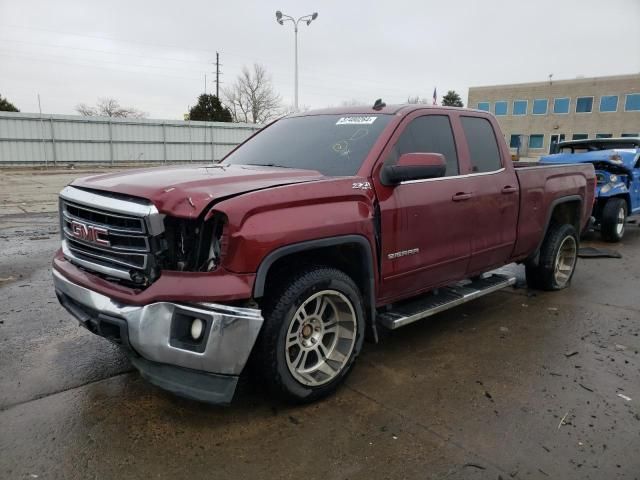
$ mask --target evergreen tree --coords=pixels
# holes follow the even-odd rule
[[[189,110],[189,120],[204,121],[231,122],[232,118],[230,111],[222,105],[218,97],[211,94],[201,94],[196,105]]]
[[[19,112],[19,109],[18,109],[11,103],[5,98],[3,98],[0,94],[0,111]]]
[[[445,106],[464,107],[464,105],[459,94],[453,90],[449,90],[446,95],[442,99],[442,105]]]

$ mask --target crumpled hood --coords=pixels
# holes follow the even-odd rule
[[[597,150],[588,152],[574,153],[559,153],[540,157],[539,161],[543,164],[556,164],[579,163],[606,163],[614,166],[619,167],[631,172],[633,168],[638,155],[640,154],[640,149],[611,149],[607,150]],[[618,160],[611,160],[612,156]]]
[[[310,170],[301,170],[272,167],[241,165],[213,165],[209,166],[186,166],[130,170],[117,173],[105,174],[77,179],[70,185],[82,188],[105,191],[143,198],[152,201],[161,213],[178,217],[189,218],[197,217],[212,201],[266,188],[317,180],[324,178],[319,172]]]

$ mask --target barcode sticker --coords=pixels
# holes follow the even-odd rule
[[[351,117],[341,117],[336,123],[336,125],[371,125],[378,118],[375,116],[353,116]]]

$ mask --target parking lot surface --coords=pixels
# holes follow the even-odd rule
[[[524,287],[507,289],[401,329],[383,334],[379,344],[367,344],[345,386],[327,400],[303,407],[278,403],[245,378],[231,407],[215,407],[177,398],[144,382],[116,347],[84,330],[57,304],[51,282],[50,261],[59,244],[55,193],[78,172],[11,178],[2,173],[0,208],[0,478],[311,478],[334,479],[378,478],[519,479],[640,479],[640,227],[629,225],[623,244],[606,246],[622,253],[622,259],[580,259],[571,288],[555,293],[530,292]],[[37,199],[28,197],[26,188],[42,193]],[[588,239],[590,244],[599,245],[595,235]]]

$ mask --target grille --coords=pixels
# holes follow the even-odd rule
[[[155,261],[152,245],[154,236],[162,233],[162,222],[158,220],[159,215],[154,206],[127,199],[120,199],[67,186],[60,194],[60,217],[63,253],[69,261],[86,269],[111,277],[136,283],[145,283],[151,276]]]
[[[600,184],[605,183],[606,179],[605,175],[601,173],[596,173],[596,179],[598,184]]]

